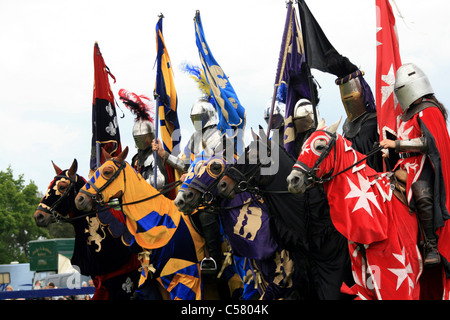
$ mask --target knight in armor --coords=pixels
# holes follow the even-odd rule
[[[136,117],[132,132],[135,143],[136,144],[137,152],[133,157],[131,163],[135,170],[140,173],[147,182],[158,190],[162,189],[168,180],[167,173],[162,160],[158,157],[156,166],[154,155],[152,148],[152,142],[155,136],[155,131],[154,120],[152,116],[152,107],[151,100],[145,96],[138,96],[135,94],[124,89],[120,89],[119,94],[120,98],[126,106]],[[157,171],[156,176],[156,185],[155,182],[155,170]]]
[[[347,115],[347,117],[343,125],[343,136],[352,143],[352,147],[359,152],[363,154],[368,154],[378,144],[380,139],[378,131],[376,107],[375,101],[370,87],[364,78],[364,73],[346,57],[341,55],[336,50],[331,50],[327,55],[327,65],[331,73],[339,77],[334,81],[339,87],[341,99]],[[366,159],[368,165],[378,172],[386,171],[383,164],[383,157],[381,153],[377,153]],[[387,164],[391,169],[396,163],[399,157],[394,153],[386,153]]]
[[[295,155],[297,156],[300,154],[303,144],[310,135],[316,129],[315,124],[314,112],[313,107],[309,99],[302,98],[296,102],[293,114],[293,120],[295,131]],[[320,115],[316,107],[316,116],[318,120]]]
[[[217,127],[218,123],[217,113],[213,105],[209,101],[207,97],[203,97],[196,100],[191,109],[190,116],[192,122],[195,130],[188,142],[183,152],[178,157],[171,154],[163,149],[162,144],[158,139],[152,142],[153,150],[158,151],[159,156],[172,167],[184,173],[186,172],[195,156],[203,150],[208,149],[213,150],[222,143],[222,135],[220,131]]]
[[[190,116],[192,122],[195,130],[185,148],[183,154],[177,157],[164,150],[159,139],[153,141],[153,150],[158,151],[159,158],[174,168],[182,172],[187,172],[188,169],[195,156],[205,149],[213,150],[222,143],[222,135],[220,131],[217,127],[218,123],[218,118],[216,110],[207,97],[202,97],[195,101],[191,109]],[[201,230],[199,230],[206,240],[207,252],[207,257],[211,258],[214,260],[207,259],[202,264],[202,270],[220,270],[220,265],[222,260],[222,256],[220,232],[220,226],[217,215],[201,208],[193,216],[194,224],[197,220],[197,224]]]
[[[335,228],[331,220],[327,198],[322,186],[316,185],[307,190],[304,195],[305,199],[305,206],[304,211],[308,217],[307,236],[306,236],[310,260],[309,265],[311,277],[311,290],[314,291],[314,297],[323,300],[331,300],[348,298],[340,294],[340,286],[344,281],[348,284],[352,284],[352,279],[350,261],[348,254],[347,241]],[[314,112],[311,102],[307,99],[301,98],[297,102],[294,108],[293,115],[293,122],[295,130],[295,155],[297,158],[302,149],[303,144],[316,129],[315,125]],[[316,107],[316,113],[317,119],[320,119],[320,114]]]
[[[392,148],[401,155],[397,164],[396,169],[403,171],[406,176],[406,185],[407,199],[410,206],[417,214],[425,238],[424,253],[424,266],[429,267],[439,264],[441,260],[438,250],[438,239],[436,230],[444,226],[444,221],[449,215],[446,199],[449,199],[450,163],[447,156],[449,151],[450,141],[446,123],[447,119],[447,112],[443,105],[437,100],[428,78],[423,71],[414,64],[410,63],[401,66],[397,71],[394,88],[395,94],[403,112],[399,120],[398,135],[398,140],[385,139],[379,144],[386,148]]]
[[[272,116],[271,127],[270,125],[271,130],[279,130],[280,134],[284,132],[284,126],[285,110],[286,106],[285,103],[277,99],[276,98],[273,110]],[[265,108],[264,111],[264,119],[267,125],[269,125],[270,113],[272,105],[272,99],[270,99],[267,103]],[[282,145],[283,143],[283,139],[279,139],[280,144]]]

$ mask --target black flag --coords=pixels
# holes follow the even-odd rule
[[[314,68],[327,73],[333,73],[328,67],[326,61],[326,55],[331,52],[336,51],[327,38],[306,4],[304,0],[299,0],[298,2],[301,26],[307,62],[310,68]]]

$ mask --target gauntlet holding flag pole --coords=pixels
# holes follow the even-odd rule
[[[155,93],[154,96],[154,98],[156,102],[156,106],[155,123],[155,140],[156,142],[158,138],[159,118],[159,114],[160,100],[159,95]],[[154,151],[154,161],[155,165],[154,176],[154,187],[156,190],[157,186],[157,172],[156,168],[158,161],[158,150]]]

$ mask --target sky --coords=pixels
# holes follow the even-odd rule
[[[272,95],[286,12],[285,0],[210,0],[172,1],[134,0],[125,1],[107,0],[0,0],[0,171],[5,171],[10,166],[16,178],[22,174],[26,184],[32,181],[38,186],[39,192],[44,193],[55,174],[51,160],[63,169],[67,169],[75,158],[78,162],[78,173],[86,178],[88,174],[92,132],[93,64],[94,43],[98,41],[104,60],[118,82],[110,80],[112,90],[119,104],[117,110],[122,147],[130,147],[128,162],[136,151],[132,136],[133,114],[118,100],[118,91],[123,88],[139,94],[152,96],[156,74],[154,66],[156,55],[155,27],[160,13],[164,15],[163,34],[173,67],[178,98],[178,113],[182,136],[181,145],[186,144],[193,130],[189,115],[192,104],[201,95],[195,83],[180,67],[184,62],[201,65],[195,41],[194,18],[196,10],[200,10],[205,36],[213,55],[228,77],[241,103],[247,110],[246,133],[260,125],[266,128],[262,112]],[[396,17],[402,62],[414,62],[427,74],[439,100],[450,107],[450,93],[447,76],[450,70],[449,48],[450,24],[448,17],[450,2],[439,0],[397,0],[392,5]],[[348,58],[365,72],[365,78],[374,92],[376,65],[376,35],[375,0],[305,0],[310,10],[337,51]],[[319,83],[320,114],[329,124],[346,117],[334,76],[312,69],[313,75]]]

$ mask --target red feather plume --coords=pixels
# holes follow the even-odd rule
[[[136,120],[147,120],[154,124],[155,108],[152,99],[144,95],[138,95],[125,89],[119,89],[119,97],[129,110],[136,116]]]

